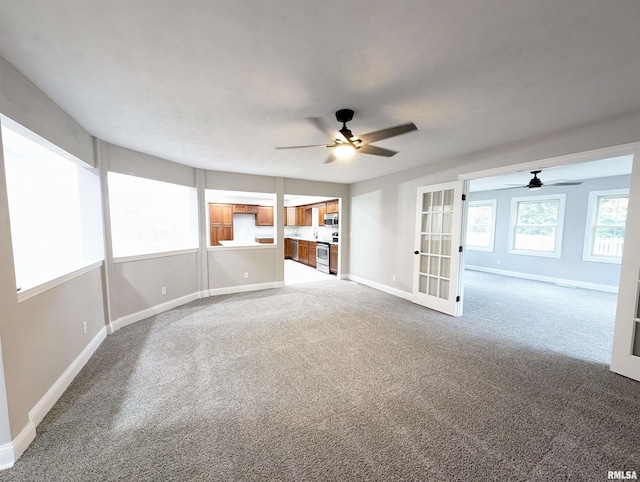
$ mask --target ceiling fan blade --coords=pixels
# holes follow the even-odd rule
[[[332,163],[333,162],[337,159],[333,151],[332,151],[324,162],[324,164]]]
[[[333,146],[328,146],[325,142],[325,144],[301,145],[299,146],[286,146],[276,147],[274,148],[278,150],[291,149],[307,148],[312,147],[331,147]]]
[[[363,146],[358,148],[357,152],[362,153],[380,156],[387,157],[391,157],[398,153],[394,151],[367,144]]]
[[[312,124],[319,130],[332,140],[334,140],[337,138],[345,138],[335,129],[331,128],[324,118],[318,117],[308,117],[307,120]]]
[[[380,140],[396,136],[413,131],[418,129],[414,123],[405,124],[372,132],[358,136],[358,138],[362,140],[363,143],[371,143]]]
[[[562,179],[560,180],[556,180],[545,183],[547,185],[564,186],[579,185],[583,183],[580,181],[573,181]]]
[[[518,186],[509,187],[505,188],[495,189],[495,191],[509,190],[514,189],[528,188],[528,185],[516,185]]]

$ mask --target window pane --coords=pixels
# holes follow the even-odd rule
[[[600,196],[598,199],[598,207],[596,224],[601,226],[604,225],[624,225],[626,222],[628,199],[627,197],[614,197]]]
[[[69,273],[103,257],[102,225],[99,177],[96,171],[66,153],[60,154],[49,149],[49,144],[24,130],[24,134],[3,125],[2,130],[4,159],[16,282],[17,288],[25,290]]]
[[[197,208],[195,188],[110,172],[108,176],[112,231],[113,252],[115,257],[120,257],[198,248]]]
[[[621,257],[623,252],[625,228],[596,228],[595,233],[592,251],[592,255],[601,256]]]
[[[549,201],[522,201],[518,202],[518,214],[517,225],[557,225],[557,220],[559,203],[556,199]]]
[[[494,216],[495,200],[486,202],[471,201],[475,204],[470,204],[467,213],[467,224],[466,245],[471,248],[482,248],[493,249]]]
[[[555,251],[555,236],[556,228],[552,227],[517,227],[516,230],[514,248],[517,249],[537,251],[547,251],[551,252]]]

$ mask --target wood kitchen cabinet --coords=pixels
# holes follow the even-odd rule
[[[318,243],[310,241],[308,244],[309,244],[308,249],[308,262],[307,264],[311,267],[316,268],[316,244]]]
[[[224,240],[233,240],[233,226],[213,226],[213,224],[210,228],[210,236],[211,246],[220,246],[219,241]]]
[[[210,223],[213,225],[232,225],[233,221],[233,205],[227,204],[211,203],[209,204],[210,214]]]
[[[305,226],[305,208],[301,206],[295,208],[296,212],[296,220],[295,225],[298,226]]]
[[[297,224],[296,214],[297,208],[295,207],[287,207],[286,210],[286,225],[291,226],[296,226]]]
[[[256,217],[256,226],[273,226],[274,222],[273,207],[269,206],[258,206],[258,209]]]
[[[210,246],[220,246],[219,240],[233,240],[233,205],[227,204],[211,203],[209,204],[210,216]]]
[[[317,205],[318,209],[318,226],[324,226],[324,217],[326,213],[326,203],[322,203],[322,204]]]
[[[328,201],[326,204],[326,213],[329,214],[334,213],[338,213],[339,211],[339,203],[337,199],[336,200]]]
[[[255,205],[244,205],[234,204],[233,207],[233,214],[257,214],[259,206]]]
[[[337,274],[338,270],[338,245],[331,244],[330,247],[329,259],[330,261],[330,273],[335,274]]]
[[[285,238],[284,241],[284,255],[285,259],[290,259],[292,255],[291,250],[291,238]]]
[[[298,261],[305,264],[308,264],[309,246],[309,242],[304,240],[298,240]]]

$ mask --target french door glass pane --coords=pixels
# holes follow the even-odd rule
[[[429,252],[431,253],[438,254],[440,253],[440,242],[441,236],[439,235],[431,235],[431,240]]]
[[[443,206],[443,210],[447,212],[452,212],[453,210],[454,196],[454,191],[452,190],[445,190],[444,193]]]
[[[420,257],[420,267],[419,269],[420,273],[427,273],[428,271],[428,261],[429,257],[427,255],[421,254]]]
[[[432,195],[432,209],[430,209],[434,212],[441,212],[442,210],[443,195],[442,191],[437,191],[439,192],[433,192]]]
[[[449,295],[449,280],[442,279],[440,280],[439,297],[443,299],[447,299],[449,298],[448,293]]]
[[[423,212],[430,211],[431,209],[431,193],[425,193],[423,196],[423,201],[422,210]]]
[[[439,261],[438,256],[430,256],[429,267],[429,274],[437,276],[439,273]]]
[[[441,226],[442,214],[440,213],[434,213],[432,217],[431,232],[434,233],[441,233]]]
[[[438,295],[438,281],[439,281],[437,277],[429,277],[428,288],[428,293],[430,296],[434,296],[434,297]]]
[[[450,262],[451,262],[450,258],[442,257],[440,260],[440,275],[441,277],[450,278]]]
[[[423,275],[420,275],[419,280],[419,292],[424,293],[422,294],[427,294],[427,287],[428,277]]]

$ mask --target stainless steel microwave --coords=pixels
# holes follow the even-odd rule
[[[324,225],[328,227],[337,227],[338,225],[338,214],[336,213],[332,213],[330,214],[325,214],[324,217]]]

